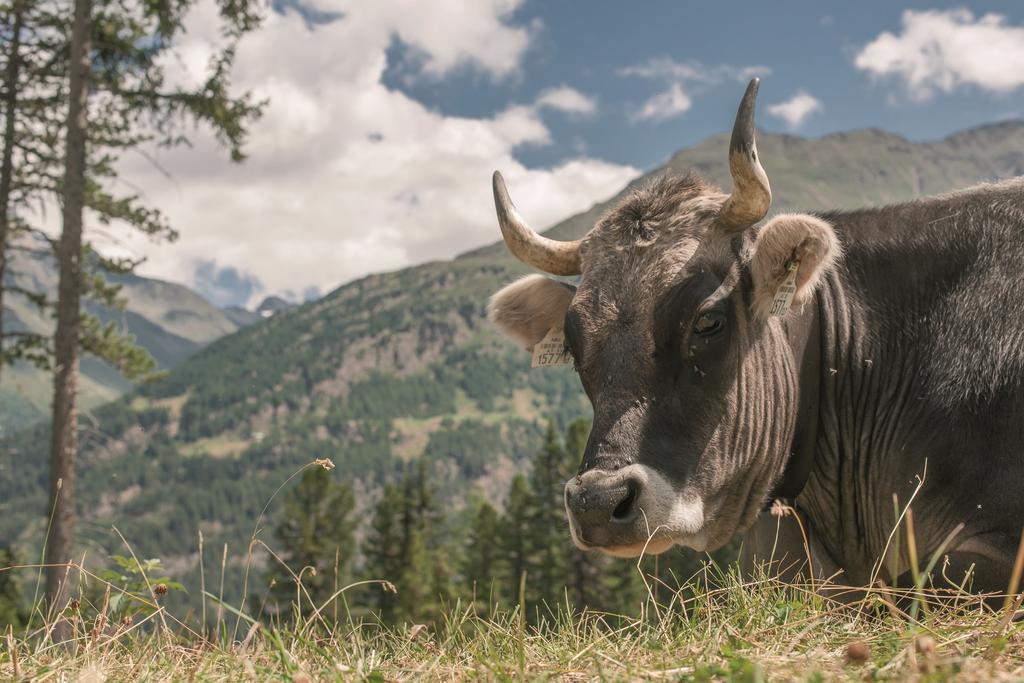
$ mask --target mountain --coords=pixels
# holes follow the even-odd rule
[[[107,280],[122,287],[121,294],[127,303],[123,310],[114,310],[95,304],[88,304],[85,309],[105,322],[114,321],[123,330],[135,336],[137,343],[148,350],[161,369],[171,370],[199,349],[217,339],[263,318],[258,314],[240,309],[236,311],[222,310],[185,286],[135,275],[108,275]],[[23,362],[5,370],[0,395],[0,435],[11,432],[46,415],[52,393],[51,376]],[[133,386],[114,369],[95,358],[85,356],[81,363],[80,395],[82,408],[91,409],[115,399]],[[52,258],[44,253],[15,251],[5,283],[36,292],[48,292],[51,296],[56,292],[58,273]],[[5,297],[4,319],[7,329],[52,334],[52,319],[24,297],[12,295]]]
[[[915,143],[901,136],[875,129],[838,133],[812,139],[758,131],[757,141],[760,157],[769,176],[773,193],[772,212],[818,209],[851,209],[865,206],[887,204],[964,187],[983,181],[1024,175],[1024,121],[1008,121],[962,131],[941,140]],[[727,161],[728,135],[718,135],[674,155],[666,164],[637,179],[609,202],[603,202],[552,227],[546,234],[559,239],[576,238],[586,233],[606,207],[635,185],[658,173],[695,171],[724,188],[730,187]],[[470,253],[466,256],[497,256],[505,247],[498,243]],[[515,186],[509,190],[515,200]]]
[[[275,314],[294,308],[297,305],[279,296],[272,295],[265,298],[255,310],[262,317],[269,317]]]
[[[146,556],[161,556],[174,576],[193,577],[197,567],[197,529],[217,555],[206,572],[217,571],[222,544],[228,544],[227,582],[238,586],[250,533],[275,491],[302,466],[316,458],[332,458],[342,475],[355,483],[364,512],[381,484],[416,458],[428,459],[453,510],[474,492],[497,501],[527,456],[539,447],[547,420],[563,424],[589,410],[571,368],[530,371],[528,357],[498,337],[483,315],[488,295],[526,270],[498,243],[449,260],[366,277],[342,286],[321,299],[286,311],[215,341],[188,358],[159,383],[143,387],[94,412],[83,430],[79,475],[82,547],[109,549],[118,545],[108,530],[113,523]],[[1024,121],[972,129],[939,141],[918,143],[874,129],[810,139],[761,133],[758,143],[775,192],[775,210],[849,207],[895,201],[1024,173]],[[45,430],[38,426],[0,445],[0,543],[37,544],[45,532]],[[681,152],[634,184],[666,170],[696,170],[727,188],[726,136],[718,136]],[[583,235],[613,198],[550,228],[549,235],[565,239]]]
[[[234,323],[240,328],[253,324],[262,320],[264,316],[257,311],[251,311],[240,306],[230,306],[223,309],[224,314]]]

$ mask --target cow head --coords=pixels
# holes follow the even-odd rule
[[[505,242],[516,257],[553,275],[582,275],[577,286],[534,274],[501,289],[490,301],[489,315],[501,330],[529,349],[554,328],[563,329],[584,389],[594,408],[593,428],[578,475],[565,484],[565,502],[575,543],[622,556],[661,552],[678,543],[702,550],[718,547],[752,523],[783,470],[797,419],[797,362],[786,336],[783,317],[770,312],[786,279],[796,290],[788,310],[800,310],[840,252],[831,225],[811,215],[779,215],[757,227],[769,209],[772,194],[753,139],[757,78],[751,82],[740,105],[728,154],[734,189],[728,196],[694,175],[662,178],[636,191],[604,215],[583,239],[568,243],[546,239],[529,228],[513,207],[500,174],[494,176],[495,205]]]

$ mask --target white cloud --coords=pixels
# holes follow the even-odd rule
[[[682,114],[689,110],[692,105],[692,99],[683,90],[682,85],[673,82],[668,89],[651,97],[642,104],[640,108],[631,115],[631,119],[635,122],[648,120],[655,121],[663,121]]]
[[[391,33],[418,51],[423,61],[423,72],[435,76],[443,76],[458,66],[475,66],[499,78],[517,69],[522,55],[529,45],[530,37],[527,29],[510,25],[508,21],[523,0],[484,0],[469,2],[462,0],[363,0],[345,4],[342,11],[365,31]],[[336,1],[327,3],[325,9],[338,10]]]
[[[542,91],[538,96],[536,102],[536,107],[545,107],[569,113],[584,115],[595,114],[597,107],[595,99],[569,86],[563,85]]]
[[[791,129],[799,128],[810,115],[823,111],[824,107],[820,100],[804,91],[797,91],[790,99],[767,106],[768,113],[784,120]]]
[[[617,72],[622,76],[631,76],[651,80],[658,80],[666,83],[666,89],[650,97],[637,109],[630,114],[630,119],[635,122],[644,121],[663,121],[683,114],[692,107],[694,94],[707,87],[730,81],[744,82],[755,76],[769,75],[772,71],[769,67],[758,65],[739,67],[728,65],[706,66],[698,62],[678,62],[668,57],[658,57],[641,64],[622,68]]]
[[[490,188],[490,173],[501,168],[524,215],[541,228],[611,195],[639,173],[637,169],[583,157],[544,169],[527,168],[512,155],[517,146],[548,144],[550,135],[535,106],[514,106],[487,118],[446,116],[382,82],[389,47],[395,36],[421,52],[421,68],[428,78],[439,78],[455,69],[474,69],[496,79],[516,74],[530,34],[509,19],[519,0],[415,2],[411,0],[365,0],[344,5],[342,19],[310,29],[297,13],[269,14],[262,29],[242,39],[234,73],[235,85],[270,101],[264,117],[252,129],[244,165],[232,165],[206,133],[196,133],[192,149],[152,151],[170,179],[139,156],[125,157],[122,173],[153,204],[165,211],[182,236],[175,244],[155,246],[140,238],[127,241],[132,252],[150,256],[143,273],[194,284],[196,264],[212,259],[219,268],[231,267],[260,279],[264,294],[317,286],[325,290],[364,274],[449,256],[498,239]],[[175,65],[178,79],[197,81],[218,38],[215,2],[204,0],[193,10]]]
[[[1009,25],[1003,15],[989,14],[976,18],[967,8],[942,11],[905,11],[902,16],[902,33],[883,32],[857,54],[855,60],[856,67],[878,77],[892,76],[901,79],[909,94],[916,99],[927,99],[937,91],[948,93],[961,86],[972,85],[991,92],[1006,93],[1024,85],[1024,27]]]
[[[676,83],[691,82],[710,84],[717,84],[727,81],[745,82],[754,76],[765,76],[771,73],[770,67],[759,65],[737,67],[725,64],[709,67],[695,61],[685,62],[678,62],[669,57],[650,58],[646,63],[622,68],[618,73],[624,76],[635,76],[648,79],[658,79]]]

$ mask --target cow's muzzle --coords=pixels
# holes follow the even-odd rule
[[[606,545],[603,539],[611,534],[611,529],[618,525],[628,525],[632,523],[638,512],[636,505],[639,495],[640,484],[636,479],[625,478],[600,470],[591,470],[585,474],[570,480],[565,487],[566,504],[569,514],[576,527],[591,544]]]
[[[655,554],[663,552],[676,543],[699,547],[703,539],[699,537],[703,521],[703,509],[699,499],[678,495],[664,477],[644,465],[634,464],[615,470],[592,469],[568,481],[565,487],[565,503],[574,542],[582,549],[599,549],[613,555],[632,557],[642,553]]]
[[[566,507],[575,542],[581,547],[608,550],[635,546],[647,539],[640,502],[644,493],[644,482],[640,478],[622,470],[612,471],[592,469],[578,477],[571,478],[565,488]]]

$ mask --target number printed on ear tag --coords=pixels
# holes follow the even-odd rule
[[[553,327],[542,340],[534,346],[532,357],[532,368],[568,365],[572,364],[573,359],[565,340],[563,329],[559,327]]]
[[[787,276],[776,292],[773,301],[769,314],[773,316],[785,315],[790,310],[791,304],[796,292],[796,279],[799,266],[799,261],[792,261],[787,266]]]

